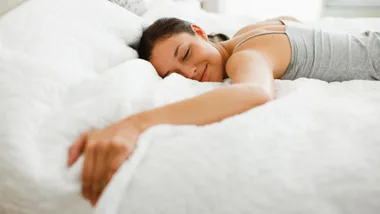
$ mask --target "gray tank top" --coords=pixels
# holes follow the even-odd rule
[[[358,35],[354,35],[349,33],[337,32],[329,32],[300,23],[281,20],[285,26],[285,32],[270,31],[253,35],[248,37],[239,43],[234,49],[234,51],[245,42],[250,39],[261,35],[270,34],[286,34],[290,42],[292,50],[292,57],[287,69],[280,79],[285,80],[294,80],[298,78],[312,78],[322,80],[329,82],[338,81],[359,80],[380,80],[380,32],[375,32],[367,31]]]

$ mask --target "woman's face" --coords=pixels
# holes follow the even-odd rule
[[[168,38],[157,41],[153,48],[150,61],[157,71],[160,76],[164,78],[172,73],[177,73],[187,78],[203,82],[221,82],[223,78],[224,69],[222,57],[219,51],[208,41],[207,36],[203,30],[195,25],[191,25],[196,34],[192,35],[188,33],[182,33],[174,35]]]

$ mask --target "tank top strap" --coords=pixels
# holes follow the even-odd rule
[[[244,39],[235,46],[232,53],[234,53],[236,49],[250,39],[254,38],[258,36],[270,34],[286,34],[286,32],[276,31],[267,31],[269,32],[264,32],[255,34],[248,37]]]

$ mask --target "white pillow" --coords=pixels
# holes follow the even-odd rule
[[[144,14],[147,10],[147,0],[108,0],[115,3],[119,5],[120,6],[125,8],[131,12],[135,13],[136,15],[140,15]]]
[[[0,16],[11,10],[15,8],[27,0],[1,0],[0,3]]]
[[[141,34],[142,22],[141,18],[130,12],[123,9],[116,5],[104,0],[67,0],[63,1],[57,0],[35,0],[26,2],[15,10],[11,11],[0,18],[0,45],[14,52],[21,52],[22,54],[40,61],[43,64],[52,65],[58,70],[65,74],[65,78],[70,78],[70,72],[76,75],[79,73],[97,73],[117,65],[126,60],[136,58],[137,52],[127,45],[138,40]]]

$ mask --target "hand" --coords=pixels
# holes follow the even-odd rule
[[[129,157],[135,148],[140,131],[133,123],[127,120],[125,120],[108,127],[102,130],[91,131],[83,134],[79,137],[75,143],[70,146],[68,163],[69,167],[74,164],[82,153],[84,154],[84,163],[82,173],[82,195],[94,206],[98,200],[102,192],[114,174],[128,157]]]

